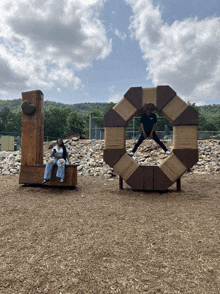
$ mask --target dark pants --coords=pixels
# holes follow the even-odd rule
[[[164,144],[160,141],[155,132],[154,130],[153,134],[153,138],[156,143],[160,145],[162,149],[166,152],[168,150]],[[135,153],[137,149],[140,145],[145,139],[143,135],[143,133],[142,133],[138,140],[138,141],[135,145],[132,151],[134,153]],[[149,137],[150,133],[149,131],[147,134],[146,132],[147,137]]]

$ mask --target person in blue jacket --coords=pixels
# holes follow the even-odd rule
[[[162,149],[166,152],[166,154],[170,155],[173,152],[168,151],[168,150],[164,144],[160,141],[155,132],[156,125],[157,121],[157,117],[156,116],[152,111],[155,110],[155,106],[151,103],[147,104],[144,107],[145,114],[142,116],[141,121],[141,127],[142,131],[141,135],[138,140],[133,149],[128,155],[133,156],[140,145],[147,137],[154,139],[156,143],[160,145]]]

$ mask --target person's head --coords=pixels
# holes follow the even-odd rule
[[[63,144],[63,141],[60,139],[59,140],[58,138],[57,143],[60,148]]]
[[[155,108],[154,104],[150,103],[146,104],[145,104],[143,109],[144,111],[144,113],[145,111],[148,116],[151,115],[152,111],[156,110],[155,109]]]
[[[64,144],[62,140],[60,138],[59,140],[58,138],[57,143],[58,146],[63,148],[63,157],[66,161],[66,149]]]

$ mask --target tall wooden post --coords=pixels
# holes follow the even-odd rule
[[[44,104],[43,106],[44,98],[43,93],[40,90],[27,92],[22,93],[22,103],[23,101],[22,108],[23,112],[22,119],[22,124],[21,145],[21,166],[35,166],[38,164],[43,164],[43,152],[44,130]]]

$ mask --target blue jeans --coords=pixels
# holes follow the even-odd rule
[[[56,164],[58,167],[57,171],[56,176],[62,179],[64,179],[65,173],[65,166],[66,162],[63,158],[57,159],[59,158],[52,158],[51,161],[52,159],[54,163],[53,164],[47,163],[45,169],[44,175],[44,179],[48,179],[48,181],[51,177],[51,173],[54,165]]]

